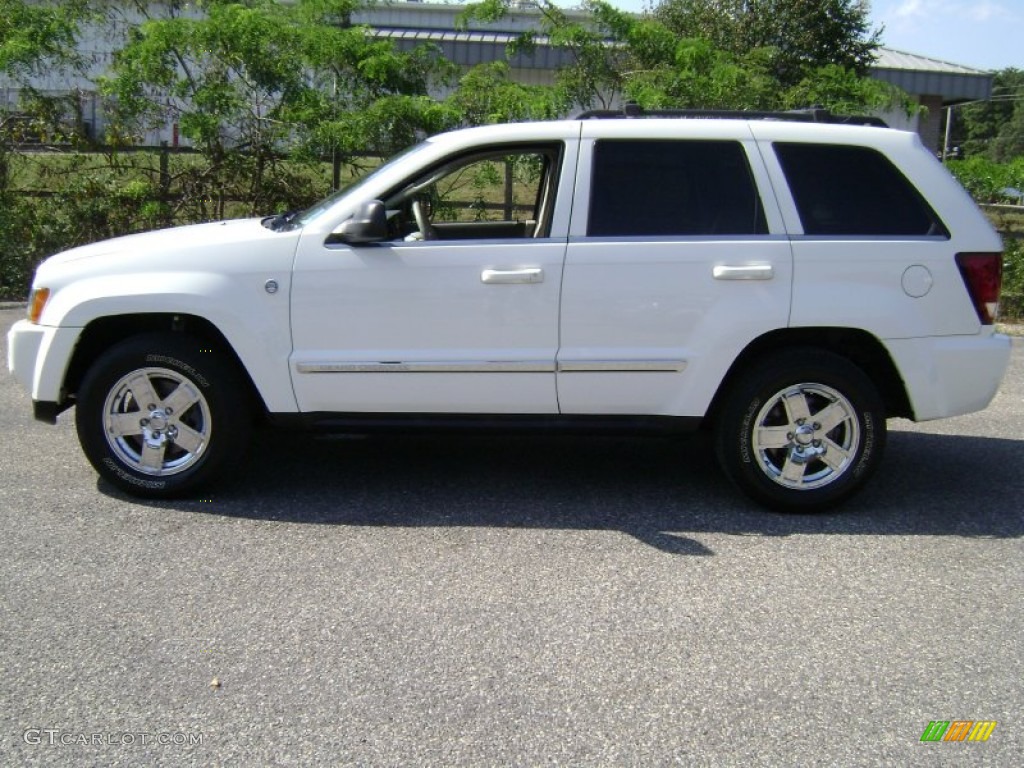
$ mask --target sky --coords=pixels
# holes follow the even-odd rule
[[[871,28],[883,27],[882,43],[887,47],[985,70],[995,70],[1010,67],[1024,69],[1024,0],[871,0]],[[651,6],[651,0],[608,0],[611,4],[624,10],[639,11]]]

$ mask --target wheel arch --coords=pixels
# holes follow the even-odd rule
[[[716,422],[729,390],[750,366],[776,352],[799,347],[821,349],[843,357],[856,365],[872,379],[878,388],[884,404],[887,417],[913,417],[913,411],[905,384],[891,356],[879,339],[866,331],[858,329],[829,327],[779,328],[763,335],[748,344],[733,362],[718,388],[705,417],[705,424],[712,426]]]
[[[99,317],[89,322],[80,335],[66,371],[63,388],[66,397],[74,398],[91,363],[101,354],[115,344],[135,336],[158,332],[165,332],[191,336],[212,349],[220,350],[243,378],[251,406],[256,414],[264,416],[268,410],[264,399],[255,384],[249,371],[227,338],[212,322],[200,316],[182,313],[135,313]]]

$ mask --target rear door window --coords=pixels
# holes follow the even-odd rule
[[[729,236],[767,234],[768,230],[763,209],[743,146],[734,141],[600,140],[595,143],[588,224],[588,236],[634,237],[651,236]]]

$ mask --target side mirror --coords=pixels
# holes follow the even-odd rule
[[[356,211],[353,217],[343,222],[337,231],[332,235],[331,240],[351,245],[363,245],[382,241],[388,238],[386,211],[383,202],[375,199],[362,204]]]

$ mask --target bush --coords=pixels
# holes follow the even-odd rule
[[[1018,239],[1013,239],[1006,237],[1004,241],[1005,247],[1003,281],[1003,288],[1000,305],[1000,316],[1006,320],[1019,320],[1024,319],[1024,240]]]
[[[951,160],[948,164],[949,169],[977,202],[984,204],[1015,203],[1020,202],[1005,193],[1008,188],[1024,192],[1024,157],[1019,157],[1007,163],[998,163],[981,156],[974,156],[964,160]]]
[[[15,192],[3,193],[0,208],[5,212],[0,221],[0,299],[25,299],[35,267],[44,259],[54,253],[91,242],[158,227],[167,219],[156,189],[143,180],[125,181],[114,172],[109,171],[72,176],[63,188],[45,196],[30,196]]]
[[[24,300],[27,295],[32,272],[41,257],[33,244],[37,231],[35,212],[25,199],[0,192],[0,211],[4,212],[0,218],[0,300]]]
[[[238,153],[214,167],[198,155],[173,156],[165,175],[161,175],[158,153],[136,153],[129,158],[100,154],[32,153],[18,156],[16,189],[0,189],[0,300],[24,300],[36,266],[50,255],[74,247],[114,237],[175,225],[197,223],[218,219],[276,213],[313,204],[330,192],[325,166],[317,161],[283,161],[273,158],[265,161]]]

